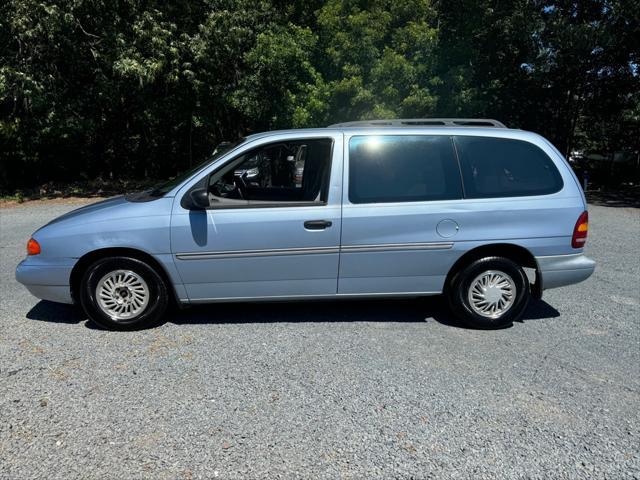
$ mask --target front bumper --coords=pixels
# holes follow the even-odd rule
[[[592,275],[595,269],[595,262],[582,254],[572,254],[568,255],[544,256],[536,257],[541,278],[542,289],[550,289],[578,283],[584,281]]]
[[[55,263],[34,262],[27,257],[17,266],[15,274],[16,280],[27,288],[31,294],[40,299],[69,304],[73,303],[69,281],[73,264],[66,264],[67,262],[61,264]]]

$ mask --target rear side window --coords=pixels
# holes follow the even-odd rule
[[[510,197],[551,194],[560,191],[563,185],[561,176],[553,162],[539,147],[525,141],[497,138],[456,136],[455,141],[461,166],[466,198]]]
[[[354,204],[367,203],[399,202],[458,199],[462,198],[462,187],[457,163],[450,136],[403,136],[379,135],[381,136],[355,136],[350,139],[349,148],[349,201]]]

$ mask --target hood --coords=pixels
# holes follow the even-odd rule
[[[170,215],[173,202],[173,197],[159,197],[149,201],[139,202],[130,200],[124,196],[119,196],[79,208],[54,219],[39,230],[40,231],[51,226],[62,227],[73,225],[115,221],[126,219],[151,217],[156,216]]]
[[[104,200],[88,205],[84,206],[62,215],[49,222],[44,226],[47,226],[64,221],[73,219],[90,214],[108,210],[128,203],[124,196],[116,197]]]

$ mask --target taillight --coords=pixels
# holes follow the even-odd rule
[[[571,242],[573,248],[580,248],[584,247],[587,238],[588,228],[588,212],[584,211],[579,217],[575,225],[572,238],[572,244]]]
[[[27,243],[27,254],[30,255],[37,255],[41,253],[41,248],[39,244],[35,239],[31,238]]]

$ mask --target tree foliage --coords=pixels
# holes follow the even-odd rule
[[[271,0],[186,0],[182,2],[162,2],[155,0],[5,0],[0,8],[0,190],[12,190],[54,180],[167,177],[204,158],[219,142],[264,129],[321,126],[340,121],[384,117],[475,116],[499,118],[510,126],[538,131],[552,140],[564,153],[578,149],[598,151],[639,150],[640,83],[640,6],[635,0],[544,1],[540,0],[324,0],[293,1]]]

